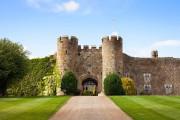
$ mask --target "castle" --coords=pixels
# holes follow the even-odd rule
[[[103,81],[107,74],[111,73],[115,73],[120,76],[124,76],[132,78],[134,80],[137,91],[137,95],[138,94],[146,93],[156,95],[180,95],[180,59],[178,58],[167,57],[163,58],[158,56],[158,51],[152,51],[152,58],[141,58],[128,56],[127,54],[123,53],[123,39],[119,36],[108,36],[102,38],[102,47],[97,48],[94,46],[90,47],[86,45],[83,47],[78,44],[78,39],[74,36],[69,37],[67,36],[62,36],[58,38],[57,47],[57,64],[59,68],[61,76],[67,71],[72,71],[76,76],[78,80],[78,88],[82,91],[85,89],[92,89],[89,87],[94,87],[98,93],[103,92]]]

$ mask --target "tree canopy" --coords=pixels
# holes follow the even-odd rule
[[[28,59],[27,54],[28,52],[24,50],[23,46],[17,43],[15,43],[5,38],[4,39],[0,39],[0,96],[3,95],[5,95],[5,93],[7,85],[8,82],[13,79],[14,80],[23,76],[26,72],[28,65]]]

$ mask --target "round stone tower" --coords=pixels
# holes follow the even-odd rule
[[[102,84],[105,82],[103,82],[107,74],[111,73],[115,73],[119,75],[122,75],[123,73],[123,54],[122,50],[123,52],[122,43],[122,38],[119,36],[110,36],[112,37],[106,36],[108,37],[103,37],[102,40]],[[104,86],[102,90],[103,92],[104,90]]]
[[[70,71],[75,72],[76,62],[77,62],[78,48],[78,40],[75,36],[71,36],[70,38],[67,36],[61,36],[58,40],[57,47],[58,51],[57,49],[57,61],[58,67],[60,71],[61,77],[65,72],[66,71]]]

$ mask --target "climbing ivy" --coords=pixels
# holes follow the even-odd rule
[[[17,81],[9,83],[7,91],[8,95],[21,96],[41,96],[48,95],[48,96],[52,95],[56,95],[56,91],[60,88],[60,76],[56,66],[56,61],[54,57],[55,56],[48,56],[50,57],[32,59],[28,62],[30,62],[30,64],[28,72],[23,79],[15,80]]]

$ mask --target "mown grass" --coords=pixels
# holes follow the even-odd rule
[[[180,96],[111,96],[112,101],[116,104],[125,112],[135,120],[180,120]]]
[[[62,96],[60,97],[33,97],[15,98],[0,98],[0,120],[48,120],[63,104],[71,97],[67,96]]]

